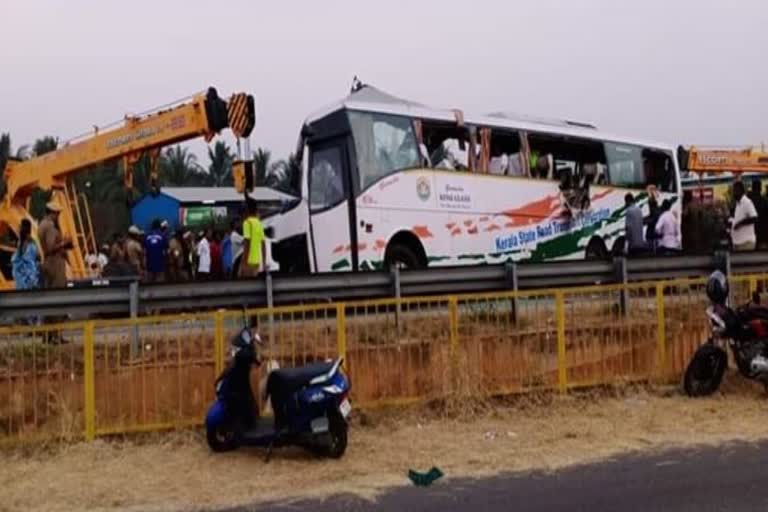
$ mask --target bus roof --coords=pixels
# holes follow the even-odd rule
[[[635,144],[669,150],[673,152],[677,149],[673,144],[605,133],[597,130],[592,124],[566,120],[546,119],[505,112],[498,112],[484,115],[464,114],[464,121],[472,125],[499,127],[529,131],[566,135],[585,138]],[[347,96],[313,113],[306,119],[305,124],[311,124],[331,114],[344,109],[398,115],[431,120],[454,122],[456,118],[455,109],[437,108],[395,96],[369,85],[364,85],[359,89],[352,92]]]

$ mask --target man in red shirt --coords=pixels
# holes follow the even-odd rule
[[[212,279],[221,279],[222,273],[222,260],[221,241],[221,237],[219,233],[213,234],[210,229],[208,232],[208,236],[210,243],[211,265],[210,275]]]

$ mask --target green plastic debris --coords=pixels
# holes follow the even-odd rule
[[[429,471],[425,473],[421,473],[413,470],[412,469],[408,471],[408,477],[414,485],[418,486],[425,487],[430,485],[443,476],[445,474],[438,468],[433,466]]]

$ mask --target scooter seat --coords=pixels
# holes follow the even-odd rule
[[[274,370],[269,375],[267,383],[267,393],[273,396],[279,396],[288,394],[300,389],[306,385],[313,379],[318,376],[328,373],[335,364],[332,362],[323,362],[306,365],[301,367]]]

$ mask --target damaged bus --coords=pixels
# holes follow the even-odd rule
[[[624,250],[625,196],[630,191],[647,217],[650,198],[671,200],[676,219],[680,220],[680,175],[674,146],[608,135],[585,123],[536,119],[503,112],[479,116],[466,115],[460,110],[436,109],[387,94],[371,86],[361,85],[340,101],[309,117],[303,125],[297,152],[302,168],[293,181],[292,200],[264,221],[273,231],[273,257],[284,271],[319,272],[381,269],[396,265],[406,268],[503,263],[509,261],[542,261],[607,258]]]

